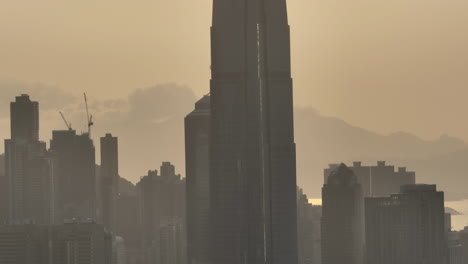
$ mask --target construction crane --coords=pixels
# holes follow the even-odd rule
[[[71,131],[72,130],[72,126],[71,122],[68,122],[62,112],[59,112],[68,129],[69,130]]]
[[[87,118],[88,134],[90,137],[91,135],[91,128],[94,124],[92,120],[93,118],[93,116],[89,114],[88,104],[87,99],[86,93],[84,93],[84,98],[86,110]]]

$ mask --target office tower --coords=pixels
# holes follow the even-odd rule
[[[370,197],[371,195],[371,167],[369,166],[364,166],[363,167],[362,162],[353,162],[353,166],[348,168],[352,170],[354,173],[356,177],[359,184],[361,184],[362,192],[364,197]],[[329,164],[329,167],[324,169],[324,182],[326,183],[328,178],[332,171],[333,171],[338,168],[340,164]]]
[[[401,187],[400,193],[391,195],[390,197],[366,198],[366,222],[366,229],[367,259],[368,263],[379,264],[412,264],[416,263],[437,264],[444,263],[447,259],[447,250],[444,211],[444,193],[436,190],[436,185],[421,185],[405,185]]]
[[[321,236],[320,232],[321,226],[322,209],[321,206],[315,206],[309,203],[307,196],[303,193],[302,189],[298,189],[298,195],[297,200],[298,204],[297,208],[298,220],[298,256],[299,264],[321,264]]]
[[[31,101],[27,95],[16,96],[16,101],[11,103],[11,139],[5,140],[5,171],[8,188],[8,219],[16,221],[30,220],[37,223],[44,224],[52,222],[51,215],[50,199],[54,199],[48,195],[54,192],[53,187],[52,171],[51,170],[52,165],[46,156],[48,156],[45,143],[38,141],[38,132],[39,122],[38,103]]]
[[[74,130],[66,130],[62,131],[53,131],[50,149],[56,156],[58,161],[58,169],[60,192],[59,196],[61,201],[60,209],[62,219],[96,219],[96,181],[95,148],[92,140],[87,133],[78,136]]]
[[[228,264],[253,263],[297,263],[297,231],[295,149],[293,125],[293,112],[292,83],[290,65],[290,35],[285,0],[257,0],[247,1],[225,0],[214,0],[211,34],[211,92],[210,189],[212,233],[211,242],[212,262]]]
[[[158,170],[149,171],[147,176],[142,177],[137,185],[141,224],[141,244],[144,254],[145,264],[156,263],[161,255],[162,246],[164,245],[164,237],[161,236],[161,223],[168,219],[174,220],[179,219],[183,224],[185,220],[185,180],[181,179],[180,175],[175,174],[175,169],[173,165],[168,162],[164,162],[160,168],[162,175],[158,175]],[[179,249],[184,255],[180,259],[185,259],[185,241],[181,244],[184,248]],[[182,230],[185,232],[185,225]]]
[[[115,202],[117,197],[118,191],[119,174],[118,169],[118,139],[110,134],[106,134],[105,137],[101,137],[100,141],[101,145],[101,156],[100,179],[100,194],[102,205],[102,217],[104,226],[110,230],[115,230]]]
[[[363,197],[383,197],[388,196],[394,193],[398,193],[400,189],[400,186],[410,184],[415,184],[415,172],[407,171],[406,167],[399,167],[396,172],[394,166],[386,165],[386,161],[378,161],[376,166],[363,166],[361,162],[353,162],[353,166],[349,167],[355,174],[359,183],[360,183],[363,189]],[[325,183],[332,170],[337,168],[340,164],[330,164],[329,167],[324,170],[324,175]]]
[[[30,141],[33,142],[39,140],[39,107],[38,102],[30,101],[29,95],[23,94],[21,96],[17,96],[15,102],[11,102],[10,107],[11,134],[11,139],[14,140]]]
[[[210,116],[210,98],[208,94],[198,101],[195,105],[195,109],[185,117],[185,138],[186,184],[187,229],[187,251],[188,264],[204,264],[208,263],[210,250],[209,239],[209,232],[210,228],[209,217],[210,208],[209,183],[210,179],[209,168],[209,164]]]
[[[331,173],[322,189],[322,264],[339,264],[343,263],[354,264],[361,264],[363,260],[364,237],[363,220],[363,203],[361,186],[358,182],[354,172],[345,165],[342,164]]]

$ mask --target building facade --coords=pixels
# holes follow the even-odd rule
[[[322,207],[312,205],[308,200],[307,196],[303,193],[302,189],[298,189],[298,205],[297,207],[298,217],[298,264],[322,264],[321,255],[321,227]]]
[[[97,188],[96,169],[95,148],[92,140],[87,133],[79,135],[73,130],[64,130],[62,131],[53,131],[50,146],[50,151],[55,154],[58,161],[59,194],[60,200],[60,220],[67,220],[76,219],[85,220],[97,220]]]
[[[322,189],[322,219],[321,224],[322,258],[322,264],[339,264],[343,263],[354,264],[359,264],[363,263],[364,238],[363,215],[364,212],[361,186],[358,181],[353,171],[343,164],[341,164],[331,173]]]
[[[105,137],[101,137],[100,141],[101,151],[100,183],[99,185],[100,193],[102,221],[105,227],[109,230],[115,230],[115,205],[118,193],[119,176],[118,165],[118,138],[111,135],[113,134],[106,134]]]
[[[144,264],[170,264],[172,263],[163,262],[169,258],[162,258],[163,254],[170,255],[167,250],[167,245],[172,245],[171,242],[166,240],[172,238],[167,235],[166,224],[170,219],[170,223],[179,223],[183,224],[179,229],[182,235],[177,237],[183,240],[176,243],[181,247],[176,249],[176,252],[180,252],[180,256],[177,256],[177,264],[185,264],[186,254],[185,211],[185,180],[179,175],[175,173],[175,168],[170,162],[164,162],[160,168],[161,174],[156,170],[148,172],[148,175],[142,177],[137,185],[139,209],[140,214],[141,242],[141,250],[144,254]]]
[[[436,185],[403,185],[400,192],[389,197],[366,198],[366,229],[367,259],[368,263],[383,264],[404,264],[417,263],[438,264],[447,262],[447,245],[444,210],[444,193],[436,190]]]
[[[11,132],[11,139],[5,140],[5,172],[8,197],[8,219],[11,221],[31,221],[41,224],[48,224],[54,222],[54,207],[52,206],[55,201],[55,184],[54,163],[55,159],[47,152],[45,143],[38,140],[39,136],[39,104],[30,100],[29,95],[16,96],[16,101],[11,103],[10,108]]]
[[[21,223],[18,222],[13,224],[0,226],[0,263],[13,264],[112,264],[112,238],[110,234],[106,232],[103,226],[92,223],[70,223],[66,224],[49,226],[43,225],[37,225],[25,222]]]
[[[210,205],[210,187],[209,189],[210,175],[209,168],[210,164],[209,160],[210,123],[210,96],[205,96],[195,104],[195,109],[185,117],[185,138],[186,172],[186,196],[187,218],[187,256],[189,264],[205,264],[209,263],[210,246],[209,245],[209,235],[210,225],[209,221]]]
[[[293,122],[293,104],[290,53],[290,33],[285,0],[257,0],[247,1],[225,0],[214,0],[211,33],[211,84],[210,89],[211,103],[210,178],[210,205],[212,229],[211,242],[211,263],[235,264],[248,263],[297,263],[296,167]]]

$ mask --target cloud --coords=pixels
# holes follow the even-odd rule
[[[32,100],[40,102],[40,111],[56,110],[57,111],[68,105],[76,102],[77,98],[73,95],[58,88],[41,84],[24,83],[13,81],[0,81],[0,118],[5,118],[9,116],[9,106],[11,101],[14,101],[15,96],[22,94],[29,94]]]
[[[130,95],[128,100],[130,107],[129,117],[133,119],[144,120],[161,120],[186,115],[193,105],[195,99],[195,95],[189,87],[175,84],[161,84],[145,89],[138,89]]]

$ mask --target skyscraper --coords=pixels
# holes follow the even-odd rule
[[[162,175],[158,175],[158,170],[149,171],[147,176],[142,177],[140,181],[137,185],[141,224],[141,232],[142,236],[141,241],[142,250],[145,254],[144,259],[144,264],[159,263],[165,245],[170,242],[164,241],[169,236],[161,236],[165,231],[161,229],[167,225],[163,223],[170,223],[169,225],[184,223],[185,207],[185,182],[180,175],[175,175],[175,168],[170,162],[164,162],[160,168]],[[184,241],[179,241],[180,248],[176,250],[181,253],[177,259],[181,261],[186,259],[186,242],[184,238]],[[179,226],[179,231],[184,232],[186,226]],[[178,237],[185,238],[185,233]],[[184,263],[178,261],[177,264]]]
[[[5,167],[8,190],[8,197],[9,219],[17,221],[28,220],[43,224],[49,223],[53,222],[51,200],[55,198],[48,195],[54,193],[53,186],[53,181],[52,160],[47,159],[46,143],[38,141],[39,113],[39,106],[37,102],[32,102],[27,94],[16,97],[16,101],[11,103],[10,107],[11,123],[11,139],[5,140]]]
[[[364,219],[363,199],[361,187],[353,171],[343,164],[342,164],[332,172],[328,178],[322,189],[322,221],[321,225],[322,247],[322,264],[339,264],[343,263],[354,264],[358,264],[363,263],[364,235]]]
[[[209,183],[210,178],[209,170],[209,166],[210,114],[210,96],[205,96],[195,104],[195,110],[185,117],[185,144],[186,166],[186,185],[187,229],[187,238],[188,264],[204,264],[208,263],[210,250],[209,239],[209,232],[210,228],[209,217],[210,202]]]
[[[368,263],[379,264],[407,264],[420,263],[435,264],[444,263],[447,259],[447,251],[444,209],[444,193],[436,190],[436,185],[405,185],[401,187],[400,193],[391,195],[390,197],[366,198],[365,206],[367,257]]]
[[[96,181],[95,148],[92,140],[87,133],[78,136],[74,130],[64,130],[62,131],[53,131],[50,150],[56,155],[58,162],[59,191],[61,218],[66,219],[78,218],[83,219],[96,219]]]
[[[101,145],[101,156],[100,179],[100,189],[101,191],[100,196],[102,203],[102,214],[103,224],[110,230],[114,230],[115,204],[118,192],[118,183],[119,179],[118,166],[118,139],[110,134],[106,134],[105,137],[101,137],[100,141]]]
[[[297,263],[297,232],[295,150],[293,123],[292,83],[290,65],[290,37],[285,0],[254,0],[248,1],[226,0],[214,0],[211,34],[211,143],[210,186],[211,190],[212,234],[211,249],[213,263],[235,264],[244,263],[273,263],[282,264]]]

